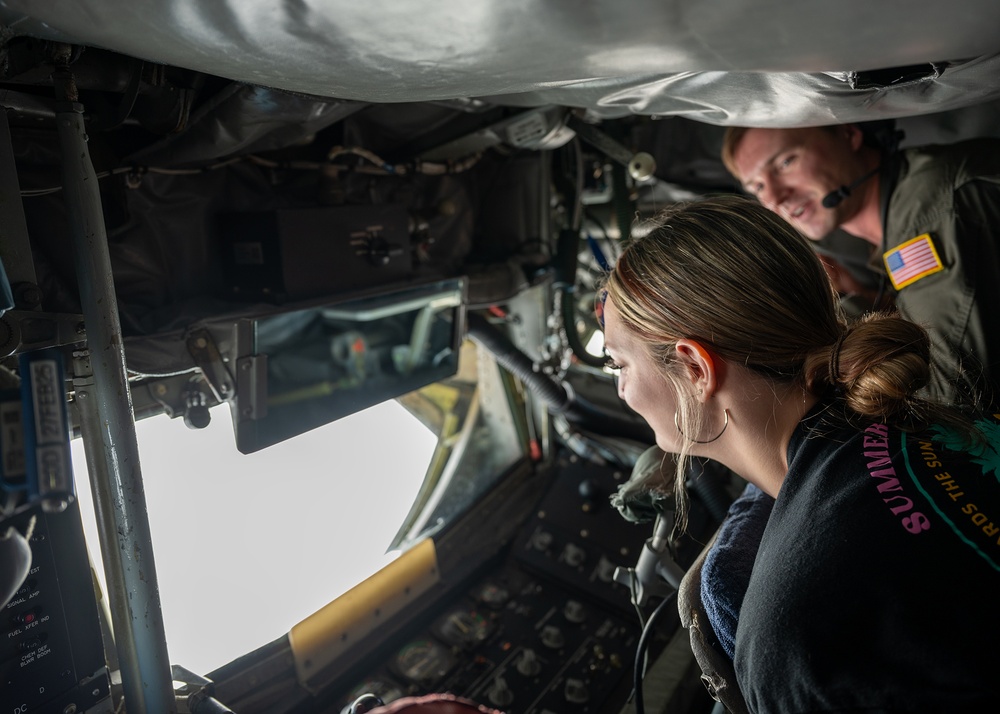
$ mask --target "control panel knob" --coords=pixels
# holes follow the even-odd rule
[[[541,664],[535,651],[530,648],[523,650],[516,664],[516,670],[521,674],[525,676],[536,676],[541,670]]]
[[[564,695],[567,701],[576,704],[583,704],[589,700],[590,694],[585,682],[579,679],[571,678],[567,678],[564,689]]]
[[[586,551],[582,548],[572,543],[567,543],[563,550],[563,559],[570,567],[579,567],[586,561]]]
[[[29,625],[37,621],[43,609],[37,606],[14,615],[11,619],[13,624],[18,625],[27,624]]]
[[[587,618],[587,613],[583,605],[579,601],[573,600],[568,600],[564,606],[563,611],[564,617],[570,622],[579,624],[584,622]]]
[[[487,691],[487,695],[490,702],[496,706],[507,706],[514,700],[514,694],[504,678],[497,675]]]
[[[551,533],[543,530],[539,530],[531,536],[531,544],[533,548],[539,551],[546,551],[550,548],[553,541],[553,537]]]
[[[545,646],[551,649],[558,649],[564,646],[565,642],[565,637],[561,630],[557,627],[552,625],[548,625],[542,628],[540,635],[540,639]]]
[[[602,555],[597,565],[596,571],[598,579],[609,584],[614,581],[614,572],[618,566],[617,566]]]
[[[592,478],[586,478],[579,482],[577,489],[580,496],[584,501],[592,502],[603,497],[603,493],[596,479]]]

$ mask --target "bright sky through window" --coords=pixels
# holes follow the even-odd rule
[[[209,427],[192,431],[178,418],[156,417],[136,422],[139,452],[170,662],[203,675],[287,633],[291,627],[391,560],[385,553],[413,502],[436,444],[436,436],[393,400],[247,456],[237,452],[228,407],[215,407]],[[103,568],[82,442],[73,441],[73,459],[86,535],[94,563]]]

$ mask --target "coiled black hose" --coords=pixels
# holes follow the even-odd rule
[[[587,429],[604,435],[627,438],[644,443],[652,444],[655,440],[652,430],[644,423],[603,409],[572,393],[566,386],[547,375],[536,371],[532,360],[515,346],[503,333],[480,314],[471,312],[467,316],[469,337],[485,348],[494,356],[498,363],[517,377],[537,396],[542,400],[550,411],[564,415],[568,421]]]
[[[471,312],[467,315],[468,333],[471,338],[490,352],[496,359],[499,364],[517,377],[539,397],[551,411],[561,413],[568,407],[570,400],[569,392],[559,383],[534,369],[534,364],[529,357],[522,352],[499,330],[480,314]]]
[[[560,313],[568,344],[574,355],[579,361],[590,366],[599,368],[603,366],[606,360],[602,357],[592,355],[586,351],[576,326],[576,291],[575,287],[580,239],[579,230],[563,230],[559,234],[555,264],[557,284],[557,298],[561,301]]]

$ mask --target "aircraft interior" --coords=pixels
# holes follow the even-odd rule
[[[671,498],[628,514],[610,502],[637,469],[670,468],[647,461],[653,432],[618,399],[594,309],[601,281],[623,246],[664,205],[741,189],[718,158],[725,126],[809,126],[847,122],[889,122],[912,145],[1000,133],[997,38],[1000,7],[988,2],[859,4],[854,13],[813,1],[792,19],[767,0],[568,5],[443,2],[418,13],[389,2],[220,3],[9,0],[0,7],[0,252],[3,294],[0,315],[0,588],[6,618],[0,648],[0,707],[15,712],[356,714],[409,698],[444,693],[510,714],[741,711],[705,680],[677,599],[744,481],[709,463],[688,476],[690,511],[685,533],[676,535]],[[178,420],[197,435],[213,418],[232,421],[232,450],[248,457],[392,399],[434,434],[435,445],[411,506],[388,547],[395,559],[273,639],[207,672],[172,657],[163,617],[135,425],[146,420]],[[340,470],[332,458],[282,468],[276,498],[289,502],[338,498],[338,481],[372,476]],[[87,542],[76,480],[87,474],[99,542]],[[268,519],[242,511],[238,489],[218,513],[223,519]],[[343,543],[325,543],[314,568],[334,568]],[[401,449],[392,432],[365,435],[371,450]],[[206,641],[216,638],[210,616],[196,610]],[[84,445],[86,466],[71,459],[70,441]],[[782,41],[772,44],[747,27],[770,28]],[[308,588],[310,572],[302,571],[287,589]],[[194,470],[211,468],[179,457],[176,468]],[[178,512],[177,529],[199,529]]]

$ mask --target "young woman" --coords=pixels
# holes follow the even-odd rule
[[[603,313],[606,349],[619,373],[618,394],[653,428],[659,448],[677,454],[680,474],[689,455],[716,459],[776,500],[761,541],[735,632],[735,671],[750,709],[755,712],[882,711],[1000,711],[1000,677],[996,677],[994,652],[1000,633],[1000,453],[1000,427],[993,420],[926,402],[916,395],[929,378],[929,342],[924,329],[893,315],[879,315],[847,326],[823,268],[806,240],[778,217],[749,199],[727,196],[680,205],[660,214],[653,229],[627,246],[607,280]]]

